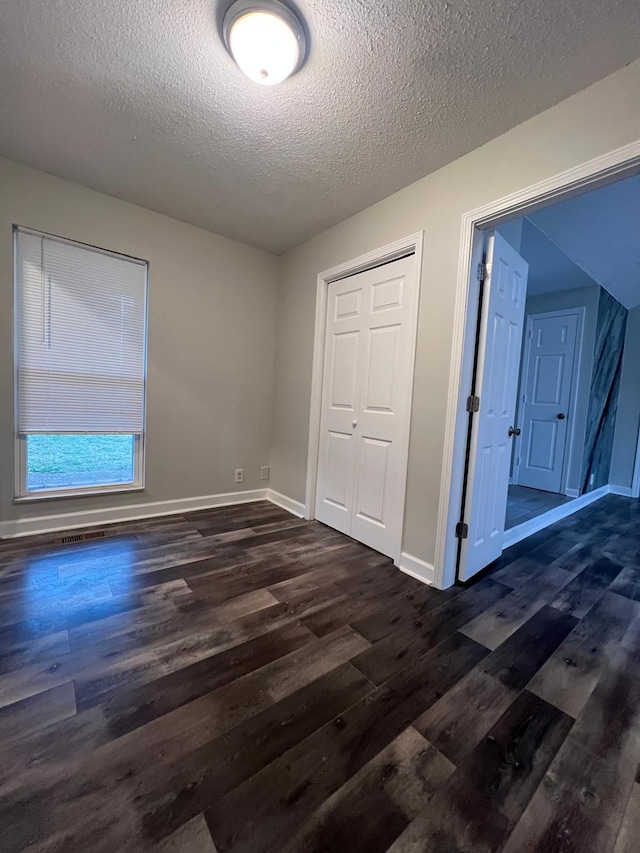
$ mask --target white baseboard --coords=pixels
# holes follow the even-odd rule
[[[610,485],[610,492],[613,494],[628,497],[636,497],[633,492],[632,487],[626,487],[614,485]]]
[[[301,518],[305,516],[305,504],[300,502],[271,489],[267,489],[267,500],[280,507]]]
[[[607,485],[585,494],[523,523],[505,531],[503,545],[505,549],[523,540],[558,521],[565,518],[611,493],[612,487]]]
[[[64,530],[124,522],[158,516],[162,516],[269,499],[267,488],[164,501],[134,504],[116,507],[29,517],[6,521],[0,521],[0,539],[55,532]]]
[[[435,570],[434,566],[416,557],[405,552],[402,552],[399,559],[394,563],[402,572],[428,585],[433,585],[435,580]]]
[[[573,498],[576,498],[580,496],[580,493],[578,489],[574,489],[568,488],[566,490],[566,496]]]

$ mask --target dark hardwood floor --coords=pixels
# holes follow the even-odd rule
[[[113,526],[104,538],[64,546],[52,535],[0,543],[0,850],[46,853],[161,851],[176,853],[383,853],[490,853],[628,853],[640,850],[640,502],[611,495],[509,550],[477,584],[439,592],[401,574],[387,559],[320,524],[301,521],[270,504],[260,503]]]

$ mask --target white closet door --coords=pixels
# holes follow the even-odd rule
[[[465,520],[468,525],[468,537],[462,541],[459,575],[461,580],[467,580],[502,554],[517,390],[523,332],[528,265],[514,249],[498,234],[492,233],[489,238],[487,254],[487,276],[484,286],[478,355],[477,393],[480,397],[480,410],[473,420],[470,451]]]
[[[394,558],[400,553],[403,520],[411,394],[413,381],[414,331],[417,292],[415,256],[410,256],[329,285],[316,513],[317,519]]]
[[[363,333],[364,286],[359,275],[329,284],[326,327],[321,420],[316,505],[316,519],[344,533],[350,534],[353,499],[353,484],[355,465],[355,435],[358,413],[358,369]]]

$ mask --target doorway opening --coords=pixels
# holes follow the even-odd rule
[[[507,530],[564,504],[579,495],[578,481],[582,462],[583,435],[580,428],[583,421],[584,406],[578,407],[579,396],[582,404],[593,359],[592,340],[588,340],[587,352],[583,352],[586,306],[581,302],[592,302],[588,283],[585,292],[574,295],[563,289],[568,285],[561,269],[545,269],[543,281],[549,289],[537,305],[533,290],[541,255],[536,253],[531,259],[525,309],[525,327],[521,355],[515,415],[516,430],[511,461],[505,526]],[[566,255],[555,253],[561,265]],[[556,307],[566,301],[567,307]],[[572,476],[577,482],[572,486]]]
[[[634,321],[640,301],[639,253],[634,235],[640,224],[640,177],[629,178],[546,207],[497,228],[528,263],[528,278],[517,394],[515,398],[514,425],[505,526],[505,548],[611,491],[630,494],[637,441],[640,392],[632,380],[636,331]]]
[[[467,318],[462,349],[459,394],[470,413],[457,421],[448,497],[462,499],[456,508],[450,503],[448,533],[457,514],[458,548],[452,562],[450,542],[443,543],[443,586],[448,585],[447,574],[455,566],[453,577],[466,581],[494,561],[502,550],[608,493],[638,497],[638,444],[640,420],[640,385],[635,377],[640,348],[640,259],[636,236],[640,227],[640,183],[637,152],[633,160],[620,154],[620,162],[612,174],[587,163],[579,188],[558,176],[547,194],[535,187],[509,218],[496,202],[492,217],[477,211],[466,216],[472,251],[470,268],[474,272],[466,294]],[[514,296],[524,269],[524,282],[513,317],[496,304],[495,292],[502,286]],[[465,470],[459,491],[455,484],[456,466]],[[462,437],[466,445],[466,461],[460,462]],[[463,397],[464,381],[472,394]]]

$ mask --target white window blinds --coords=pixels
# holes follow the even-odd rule
[[[146,263],[72,243],[18,229],[16,233],[16,287],[18,432],[22,434],[43,433],[109,433],[142,434],[144,417],[146,309]]]

